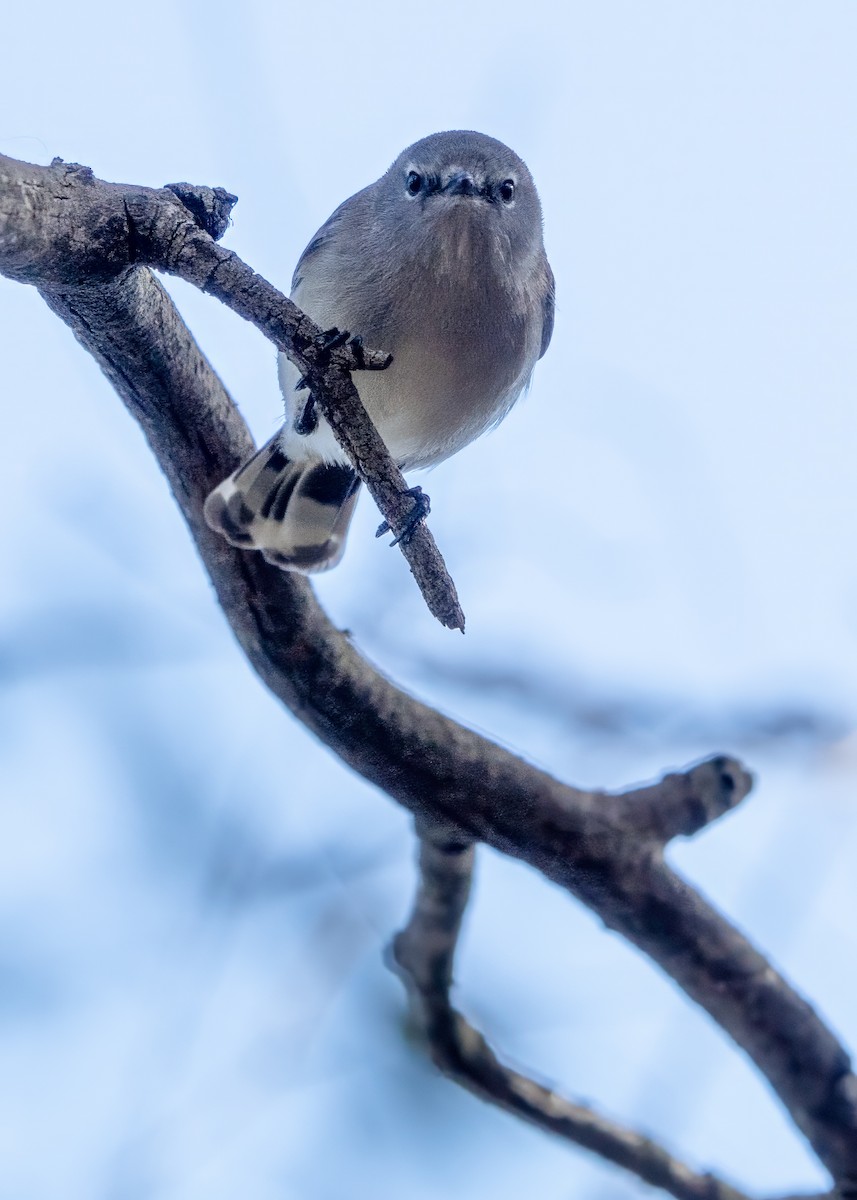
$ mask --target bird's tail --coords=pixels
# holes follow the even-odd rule
[[[347,465],[292,461],[281,451],[278,434],[210,494],[205,502],[204,515],[208,525],[237,547],[260,550],[267,560],[284,569],[308,573],[320,572],[334,567],[342,557],[347,530],[354,512],[360,481],[353,470]]]

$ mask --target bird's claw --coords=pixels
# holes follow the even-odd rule
[[[365,343],[363,337],[359,335],[353,335],[347,344],[352,353],[354,361],[354,370],[367,371],[384,371],[393,363],[393,355],[388,353],[382,357],[372,351],[372,357],[367,360]]]
[[[364,339],[359,335],[355,335],[349,340],[348,344],[353,354],[356,367],[358,370],[362,370],[366,367],[364,348]]]
[[[314,345],[318,355],[317,367],[323,369],[329,365],[332,352],[347,344],[353,354],[355,369],[384,369],[393,359],[389,355],[382,365],[366,361],[364,340],[359,334],[352,337],[349,332],[332,327],[315,338]],[[294,431],[303,437],[311,434],[318,427],[319,417],[315,397],[310,393],[303,407],[296,415],[293,422]],[[298,392],[307,390],[312,386],[307,375],[301,375],[293,389]]]
[[[332,352],[346,344],[351,336],[349,332],[340,330],[336,327],[332,327],[315,338],[314,344],[318,354],[318,365],[324,368],[329,364]]]
[[[403,529],[390,544],[391,548],[400,543],[407,544],[411,539],[417,527],[426,517],[430,511],[430,498],[419,485],[406,490],[406,494],[410,495],[414,501],[412,510],[406,521]],[[380,537],[394,530],[386,520],[379,525],[375,536]]]
[[[302,407],[296,415],[293,422],[293,430],[300,436],[307,436],[315,431],[318,426],[319,418],[316,399],[311,392]]]
[[[317,366],[323,370],[329,365],[332,352],[349,342],[351,336],[349,332],[333,327],[319,334],[314,340],[314,345],[318,355]],[[318,427],[319,419],[315,397],[311,392],[302,408],[296,415],[293,422],[293,429],[299,436],[308,436]],[[311,385],[307,375],[301,375],[294,387],[295,392],[299,392],[309,389]]]

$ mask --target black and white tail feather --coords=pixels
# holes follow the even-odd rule
[[[357,501],[360,482],[355,472],[347,465],[310,461],[292,461],[282,451],[279,433],[211,493],[205,502],[204,515],[209,526],[237,548],[260,550],[266,560],[283,569],[309,574],[329,570],[338,564],[344,551],[346,535]]]

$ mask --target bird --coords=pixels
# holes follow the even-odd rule
[[[473,130],[432,133],[406,148],[379,179],[344,201],[309,242],[295,267],[290,298],[323,329],[351,331],[366,345],[393,355],[387,370],[357,372],[354,381],[361,400],[394,460],[403,471],[435,466],[502,421],[530,381],[535,365],[548,348],[554,325],[555,283],[544,247],[542,209],[527,165],[503,142]],[[285,406],[285,425],[257,452],[211,492],[203,506],[206,523],[235,546],[257,551],[281,569],[308,574],[331,569],[341,561],[361,482],[322,415],[318,414],[296,366],[281,352],[277,368]],[[427,497],[415,498],[415,521],[425,513]]]

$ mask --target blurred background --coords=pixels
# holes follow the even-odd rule
[[[499,430],[420,480],[433,497],[432,528],[455,576],[469,623],[465,639],[441,629],[428,615],[399,554],[371,536],[378,519],[364,495],[343,566],[317,583],[322,602],[376,664],[407,688],[574,784],[624,787],[718,750],[742,755],[758,776],[757,791],[737,813],[671,853],[672,861],[767,953],[853,1047],[857,1042],[855,897],[857,745],[857,474],[855,4],[778,0],[435,3],[425,10],[383,0],[319,6],[249,0],[242,5],[155,0],[143,7],[49,3],[4,12],[0,152],[34,162],[82,161],[102,178],[151,185],[181,180],[224,186],[241,197],[225,243],[284,289],[301,249],[340,200],[378,176],[406,144],[439,128],[476,128],[507,141],[528,161],[540,189],[559,299],[554,341],[528,395]],[[166,486],[139,433],[95,366],[33,290],[0,279],[5,498],[0,511],[0,1197],[4,1200],[356,1200],[388,1196],[629,1200],[645,1190],[632,1179],[481,1104],[438,1076],[405,1034],[403,993],[381,956],[411,903],[413,843],[406,815],[339,764],[267,694],[234,644]],[[745,1058],[647,961],[535,874],[483,851],[459,967],[459,1001],[507,1059],[661,1138],[692,1162],[758,1191],[822,1188],[826,1180]],[[260,441],[280,423],[274,351],[253,329],[187,286],[166,284]]]

